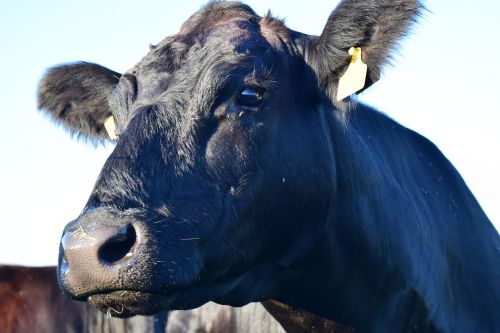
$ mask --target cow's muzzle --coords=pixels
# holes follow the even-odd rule
[[[92,295],[127,289],[127,285],[140,273],[136,272],[144,237],[136,223],[121,220],[119,224],[108,213],[95,211],[84,215],[67,226],[61,240],[58,273],[59,282],[64,292],[73,299],[83,300]]]

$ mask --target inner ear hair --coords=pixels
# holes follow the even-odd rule
[[[331,14],[320,37],[312,37],[309,48],[307,61],[317,74],[319,83],[336,105],[345,108],[347,100],[343,102],[336,102],[336,96],[339,79],[343,75],[351,61],[349,49],[354,46],[362,49],[362,60],[368,65],[368,69],[364,90],[380,78],[381,70],[385,64],[390,62],[390,54],[396,47],[400,39],[407,34],[413,24],[425,9],[419,0],[369,0],[365,1],[353,0],[343,0]]]
[[[113,114],[108,104],[108,97],[117,84],[121,75],[100,65],[82,62],[60,65],[49,69],[40,82],[38,89],[38,107],[57,123],[62,125],[72,134],[96,142],[110,139],[103,124]]]

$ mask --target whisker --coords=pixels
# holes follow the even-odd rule
[[[186,241],[197,240],[200,238],[198,237],[193,237],[189,238],[183,238],[179,239],[182,241]]]

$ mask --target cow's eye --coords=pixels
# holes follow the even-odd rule
[[[258,106],[262,103],[265,91],[263,88],[255,87],[247,87],[243,89],[242,89],[240,93],[238,95],[236,101],[238,105],[249,107],[254,107]]]

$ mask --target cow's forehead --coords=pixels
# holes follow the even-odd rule
[[[184,28],[177,34],[166,38],[153,48],[131,71],[151,72],[149,71],[173,72],[181,67],[189,57],[194,54],[193,50],[208,52],[212,54],[219,52],[236,53],[257,53],[268,52],[272,49],[282,49],[289,39],[289,30],[282,22],[269,16],[261,17],[246,17],[234,16],[199,26],[195,29],[188,30]]]

